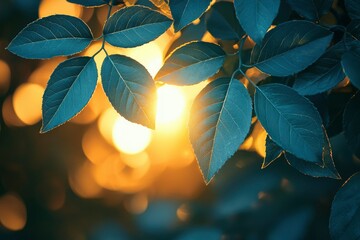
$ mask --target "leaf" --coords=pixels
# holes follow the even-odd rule
[[[271,139],[268,134],[265,141],[266,145],[266,154],[261,168],[263,169],[267,167],[282,155],[283,151],[284,152],[282,148],[281,148],[271,140]]]
[[[229,2],[218,2],[213,5],[210,10],[208,16],[206,23],[207,28],[210,33],[216,38],[224,40],[240,40],[243,35],[244,35],[244,31],[241,27],[236,18],[235,11],[233,3]]]
[[[202,42],[192,42],[185,44],[174,50],[166,60],[163,66],[156,75],[155,80],[164,82],[169,84],[180,85],[192,85],[201,82],[214,75],[220,68],[224,62],[226,54],[221,47],[215,44],[206,42]]]
[[[188,25],[193,21],[200,17],[206,10],[210,4],[211,0],[199,0],[195,1],[191,0],[171,0],[169,4],[172,15],[174,20],[174,24],[175,32],[179,31],[183,28]]]
[[[359,69],[360,63],[360,48],[356,49],[354,49],[351,51],[346,52],[342,57],[341,62],[343,68],[345,73],[349,78],[351,82],[356,88],[360,89],[360,67]]]
[[[359,109],[360,103],[360,92],[358,91],[350,100],[347,104],[343,115],[343,127],[344,133],[348,143],[349,148],[350,148],[357,157],[360,157],[360,107]]]
[[[333,88],[346,77],[342,69],[341,62],[341,57],[347,50],[343,42],[342,41],[332,47],[323,55],[312,65],[308,68],[302,72],[298,74],[294,83],[293,87],[299,94],[304,95],[313,95],[324,92]]]
[[[329,138],[326,134],[325,130],[324,128],[325,141],[323,153],[323,160],[324,166],[320,166],[316,164],[309,162],[305,161],[302,159],[298,158],[293,155],[289,153],[285,153],[285,157],[290,165],[296,169],[303,174],[308,175],[314,177],[326,177],[336,179],[341,179],[341,178],[335,166],[333,159],[332,150]]]
[[[353,239],[360,239],[360,230],[359,226],[360,222],[360,173],[358,172],[350,177],[340,189],[336,194],[332,203],[329,226],[332,239],[346,240]]]
[[[42,133],[49,131],[71,119],[73,117],[83,109],[89,101],[97,85],[97,77],[98,77],[96,65],[94,59],[90,57],[77,57],[65,61],[56,68],[51,76],[44,93],[42,106],[43,124],[41,130]]]
[[[275,76],[288,76],[301,71],[313,63],[324,53],[332,38],[333,33],[322,27],[307,21],[290,21],[281,24],[267,33],[261,45],[254,47],[252,54],[252,61],[257,68],[266,73]]]
[[[136,61],[128,57],[120,55],[110,55],[105,58],[101,69],[102,83],[104,90],[112,105],[123,117],[132,122],[140,124],[150,128],[155,128],[156,102],[156,88],[153,80],[151,76],[145,68],[145,67]]]
[[[221,238],[223,235],[221,230],[216,228],[204,227],[197,227],[195,228],[191,228],[187,229],[176,238],[174,239],[177,240],[192,240],[197,239],[216,240],[221,239]]]
[[[170,26],[173,21],[164,15],[147,7],[141,6],[129,6],[121,9],[112,15],[107,21],[104,28],[104,37],[107,42],[114,46],[128,48],[139,46],[154,40],[164,33]]]
[[[355,20],[356,19],[360,19],[360,2],[357,0],[345,0],[345,6],[348,13],[351,19]]]
[[[205,180],[208,183],[216,173],[224,164],[236,151],[245,138],[250,128],[251,123],[252,109],[251,100],[246,88],[237,80],[232,80],[229,78],[219,78],[206,86],[199,94],[194,101],[191,111],[189,126],[190,140]]]
[[[104,5],[109,3],[109,1],[103,0],[66,0],[69,2],[81,5],[87,7],[95,7]]]
[[[93,38],[92,34],[88,26],[80,19],[71,16],[63,15],[55,15],[36,20],[25,27],[12,41],[7,48],[8,50],[17,55],[24,58],[35,59],[44,59],[59,56],[65,56],[77,53],[85,49],[91,42]]]
[[[324,139],[324,135],[322,129],[322,121],[318,112],[310,101],[300,95],[293,89],[281,84],[267,84],[256,88],[254,99],[255,112],[261,124],[268,133],[273,141],[285,150],[304,160],[315,163],[322,164],[322,150]]]
[[[355,20],[351,21],[349,25],[347,27],[347,32],[351,34],[353,38],[354,38],[359,41],[360,41],[360,19]]]
[[[277,14],[280,6],[280,0],[254,0],[250,1],[246,0],[234,0],[234,4],[237,18],[241,25],[245,31],[257,44],[261,44],[262,41],[267,31],[271,25]]]
[[[287,0],[288,3],[294,11],[295,11],[301,16],[309,20],[319,20],[321,16],[329,12],[333,2],[333,0],[301,0],[303,1],[295,0]]]

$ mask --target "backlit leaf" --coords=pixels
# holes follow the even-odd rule
[[[208,183],[216,173],[224,164],[236,151],[245,138],[249,130],[251,123],[252,108],[250,96],[246,88],[237,80],[232,80],[228,78],[221,78],[212,82],[203,89],[196,98],[192,107],[189,123],[190,139],[205,180]]]
[[[170,26],[173,21],[159,12],[143,6],[129,6],[121,9],[112,15],[107,21],[104,28],[104,37],[107,42],[114,46],[126,48],[139,46],[154,40],[164,33]]]
[[[219,2],[214,4],[209,12],[209,16],[207,19],[207,28],[210,33],[216,38],[224,40],[239,40],[244,35],[244,31],[241,27],[236,18],[234,6],[231,2]]]
[[[101,73],[103,87],[106,94],[114,108],[119,112],[121,116],[132,122],[140,124],[150,128],[155,128],[156,95],[156,88],[153,80],[151,76],[145,68],[145,67],[136,61],[128,57],[120,55],[111,55],[106,57],[102,66]]]
[[[352,20],[353,19],[360,19],[360,2],[357,0],[345,0],[345,6],[348,13]]]
[[[360,102],[360,92],[358,91],[355,96],[353,96],[347,104],[345,108],[344,114],[343,117],[343,127],[344,133],[348,143],[349,148],[350,148],[357,157],[360,157]]]
[[[324,92],[333,88],[346,77],[345,76],[341,64],[341,57],[347,50],[343,42],[339,42],[339,43],[327,50],[325,54],[320,57],[315,63],[305,70],[297,75],[293,88],[302,95],[313,95]]]
[[[266,73],[275,76],[288,76],[301,71],[313,63],[324,53],[332,38],[333,34],[323,27],[307,21],[290,21],[279,25],[267,33],[261,45],[256,46],[253,50],[252,55],[252,62],[257,68]]]
[[[172,16],[174,20],[174,24],[175,32],[177,32],[198,18],[203,14],[210,4],[211,0],[195,0],[197,1],[189,0],[170,0],[170,1],[169,5],[171,10]]]
[[[220,46],[212,43],[204,42],[193,42],[183,45],[172,52],[170,56],[166,59],[164,64],[157,74],[155,78],[156,81],[161,81],[169,84],[180,85],[192,85],[201,82],[214,75],[220,68],[223,64],[225,59],[225,53]]]
[[[312,20],[319,20],[321,16],[327,13],[330,9],[332,5],[333,1],[334,0],[287,0],[288,3],[294,11],[295,11],[301,16],[307,19]]]
[[[349,78],[352,84],[359,89],[360,89],[360,48],[358,48],[347,52],[342,56],[341,63],[345,73]]]
[[[257,117],[264,128],[268,133],[273,141],[285,150],[293,154],[298,157],[310,162],[322,164],[322,151],[324,139],[324,135],[322,129],[322,121],[318,112],[310,101],[300,95],[293,89],[281,84],[267,84],[256,88],[254,104]]]
[[[254,0],[250,1],[246,0],[235,0],[234,3],[237,18],[240,24],[248,35],[258,44],[261,44],[261,42],[276,16],[278,12],[280,4],[280,0]]]
[[[35,59],[44,59],[59,56],[71,55],[79,52],[85,49],[91,42],[93,38],[92,34],[88,26],[80,19],[66,15],[55,15],[36,20],[25,27],[12,41],[8,46],[8,50],[17,55],[24,58]]]
[[[52,74],[46,88],[43,98],[42,108],[43,120],[43,124],[41,132],[46,132],[68,121],[83,109],[89,101],[96,87],[98,74],[94,59],[89,57],[79,57],[67,60],[59,65]]]
[[[360,173],[358,172],[349,178],[336,194],[332,203],[329,226],[332,239],[346,240],[353,239],[360,239],[360,227],[359,229],[360,221]]]

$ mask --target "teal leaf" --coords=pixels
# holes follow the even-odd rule
[[[170,26],[173,21],[159,12],[143,6],[132,6],[130,7],[126,7],[121,9],[112,15],[107,21],[104,28],[104,37],[107,42],[114,46],[128,48],[139,46],[154,40],[164,33]]]
[[[282,155],[283,151],[284,152],[282,148],[281,148],[270,139],[269,134],[266,138],[265,144],[266,150],[266,154],[261,168],[263,169],[267,167]]]
[[[287,0],[288,3],[294,11],[295,11],[301,16],[309,20],[319,20],[321,16],[329,12],[333,2],[333,0],[301,0],[303,1],[295,0]]]
[[[342,41],[337,44],[326,51],[326,53],[319,58],[315,63],[305,70],[297,75],[293,87],[299,94],[304,95],[313,95],[327,91],[335,87],[338,83],[342,81],[345,77],[341,64],[341,57],[347,50],[343,42]]]
[[[320,166],[311,162],[305,161],[302,159],[298,158],[293,155],[289,153],[285,153],[285,159],[286,157],[288,163],[293,167],[303,174],[314,177],[326,177],[336,179],[341,179],[341,178],[335,166],[335,164],[333,160],[332,150],[330,142],[328,137],[324,129],[325,140],[323,152],[323,166]]]
[[[322,151],[324,139],[324,135],[322,129],[322,121],[319,113],[310,101],[299,94],[291,88],[280,84],[267,84],[256,88],[254,99],[255,112],[261,124],[268,133],[273,141],[286,151],[291,153],[298,157],[310,162],[322,164]]]
[[[174,20],[174,26],[175,32],[177,32],[198,18],[202,17],[201,16],[206,10],[210,4],[211,0],[199,0],[195,1],[191,0],[171,0],[169,4],[172,16]]]
[[[277,14],[280,6],[280,0],[254,0],[250,1],[246,0],[234,0],[234,4],[237,18],[240,24],[248,35],[258,44],[262,44],[261,43],[267,31],[271,25]]]
[[[206,42],[190,42],[192,43],[185,44],[174,50],[166,60],[163,66],[156,75],[155,80],[175,85],[192,85],[203,81],[217,73],[224,62],[226,54],[221,47],[215,44]]]
[[[51,76],[44,93],[42,106],[43,124],[41,130],[42,133],[49,131],[71,119],[83,109],[89,101],[97,85],[97,77],[98,77],[96,65],[94,59],[89,57],[77,57],[65,61],[56,68]]]
[[[7,48],[8,50],[17,55],[24,58],[35,59],[44,59],[59,56],[65,56],[74,54],[82,51],[90,44],[93,38],[92,34],[88,26],[80,19],[71,16],[63,15],[55,15],[36,20],[25,27],[12,41]]]
[[[360,227],[359,229],[360,221],[360,171],[350,177],[340,189],[336,194],[332,203],[329,225],[330,230],[330,234],[333,239],[343,240],[356,239],[360,239]]]
[[[351,34],[353,38],[354,38],[359,41],[360,41],[360,19],[355,20],[351,21],[349,25],[347,27],[347,32]]]
[[[208,31],[216,38],[224,40],[240,40],[245,33],[238,22],[236,17],[233,3],[229,2],[216,2],[211,8],[209,12],[208,17],[206,22]]]
[[[348,77],[350,81],[356,88],[360,89],[360,48],[357,48],[347,52],[342,56],[341,63],[345,73]]]
[[[347,138],[348,145],[352,152],[358,157],[360,157],[360,106],[360,91],[358,91],[350,100],[347,104],[343,115],[343,128],[345,136],[346,140]]]
[[[261,45],[256,46],[253,50],[251,58],[255,66],[262,71],[273,76],[288,76],[300,72],[312,64],[324,53],[334,34],[323,27],[307,21],[290,21],[281,24],[267,33]]]
[[[345,6],[348,13],[351,19],[355,20],[356,19],[360,19],[360,2],[357,0],[345,0]]]
[[[222,238],[223,234],[221,230],[216,228],[204,227],[197,227],[195,228],[190,228],[184,231],[184,233],[182,233],[174,240],[190,240],[199,239],[214,240],[218,240]]]
[[[106,57],[103,63],[101,71],[102,83],[105,92],[112,105],[121,116],[132,122],[140,124],[153,129],[155,128],[156,102],[156,89],[155,84],[151,76],[146,69],[146,68],[136,61],[128,57],[120,55],[111,55]]]
[[[103,0],[66,0],[69,2],[81,5],[87,7],[95,7],[104,5],[109,3],[109,1]]]
[[[236,151],[247,135],[251,124],[252,108],[251,99],[247,90],[238,80],[232,80],[229,78],[219,78],[206,86],[199,94],[194,101],[191,111],[189,123],[190,140],[205,180],[208,183],[216,173]]]

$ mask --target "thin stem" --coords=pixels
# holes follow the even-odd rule
[[[244,72],[240,69],[236,70],[238,71],[252,84],[254,88],[257,88],[257,86]]]
[[[101,35],[101,36],[95,39],[95,41],[102,39],[102,45],[100,49],[93,55],[93,58],[103,50],[104,50],[107,56],[108,56],[108,54],[105,48],[105,41],[104,34]],[[110,19],[111,11],[113,7],[112,2],[114,1],[110,1],[109,5],[108,6],[108,11],[106,20]]]
[[[244,35],[240,41],[239,52],[239,68],[240,70],[243,65],[242,60],[242,55],[243,47],[247,37],[247,35]]]

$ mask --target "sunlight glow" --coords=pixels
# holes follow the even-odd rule
[[[157,111],[157,119],[156,117],[157,124],[164,124],[172,122],[180,118],[181,117],[185,107],[185,100],[183,94],[179,88],[173,86],[165,85],[163,86],[158,88],[157,92],[158,96]]]
[[[117,149],[124,153],[130,154],[134,154],[142,152],[149,144],[151,140],[152,134],[151,130],[138,124],[132,123],[128,121],[124,118],[119,116],[115,122],[112,133],[113,143]]]

